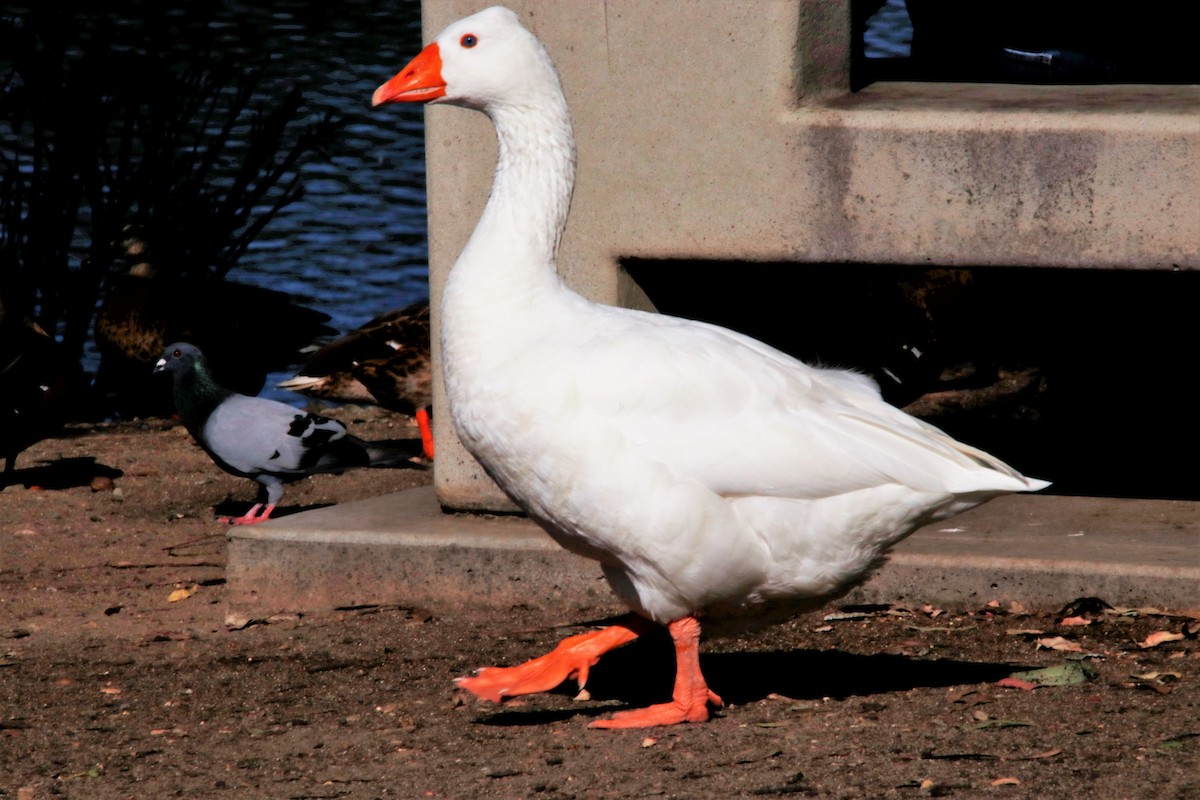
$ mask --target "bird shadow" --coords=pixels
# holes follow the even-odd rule
[[[376,464],[372,467],[388,469],[407,469],[428,470],[432,468],[432,463],[424,458],[423,441],[419,438],[394,439],[372,440],[371,444],[394,451],[398,460],[392,462]]]
[[[840,651],[799,649],[787,651],[708,653],[701,656],[702,668],[710,688],[728,704],[740,705],[758,702],[774,694],[797,700],[881,695],[921,688],[947,687],[995,682],[1025,667],[1008,663],[933,659],[891,654],[857,654]],[[674,678],[674,657],[669,637],[655,633],[645,636],[627,646],[607,654],[589,673],[587,689],[593,701],[617,701],[622,704],[532,711],[524,710],[499,710],[479,720],[481,724],[504,726],[538,725],[559,722],[577,716],[593,717],[605,715],[622,707],[637,708],[668,700]],[[577,691],[574,681],[567,681],[553,693],[573,696]]]
[[[37,466],[15,469],[0,476],[0,488],[20,484],[27,488],[38,487],[48,490],[61,490],[90,485],[97,477],[118,478],[124,474],[122,470],[97,462],[94,457],[83,456],[64,458],[43,462]]]

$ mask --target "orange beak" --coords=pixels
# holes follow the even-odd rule
[[[445,95],[446,84],[441,75],[442,63],[438,43],[430,44],[393,78],[382,85],[373,93],[372,107],[391,102],[426,102]]]

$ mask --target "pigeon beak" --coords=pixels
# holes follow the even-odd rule
[[[165,358],[160,358],[156,363],[153,369],[152,373],[160,373],[166,369],[167,361]]]
[[[372,107],[391,102],[427,102],[444,96],[446,92],[446,84],[442,76],[442,63],[439,46],[436,42],[430,44],[403,69],[394,77],[376,89],[372,98]]]

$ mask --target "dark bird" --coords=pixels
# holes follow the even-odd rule
[[[78,409],[80,400],[87,391],[87,382],[78,360],[71,357],[63,346],[30,319],[6,313],[4,305],[0,300],[0,456],[5,459],[4,475],[7,479],[14,469],[17,455],[26,448],[57,431]]]
[[[428,410],[432,402],[432,380],[430,350],[430,312],[428,300],[384,313],[315,351],[298,375],[278,385],[310,397],[341,403],[373,404],[396,412],[417,416],[427,457],[433,458],[432,436],[428,429]]]
[[[230,473],[257,481],[261,487],[254,506],[244,516],[222,519],[233,524],[252,524],[268,520],[282,497],[284,484],[318,473],[338,473],[354,467],[411,466],[416,451],[381,442],[368,442],[351,435],[340,422],[312,413],[306,413],[278,401],[238,394],[217,383],[201,350],[188,343],[176,343],[169,346],[153,370],[172,373],[174,398],[181,420],[197,442],[221,468]]]
[[[129,265],[128,271],[110,280],[95,320],[94,337],[101,359],[95,385],[119,414],[160,414],[169,410],[170,398],[148,381],[155,361],[170,342],[192,341],[211,357],[219,382],[237,391],[253,395],[263,388],[268,372],[287,369],[303,360],[302,350],[336,333],[328,324],[328,315],[298,304],[288,293],[240,283],[171,263],[172,255],[153,246],[148,233],[132,225],[116,245]],[[253,357],[248,359],[244,341],[256,341]]]

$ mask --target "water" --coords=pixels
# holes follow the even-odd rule
[[[912,26],[904,0],[889,0],[868,20],[864,38],[864,53],[867,58],[907,58],[911,55]]]
[[[271,56],[270,74],[279,86],[293,84],[301,88],[313,117],[330,110],[344,120],[341,139],[328,160],[311,163],[302,170],[306,196],[283,210],[253,243],[229,277],[239,281],[289,292],[311,307],[330,315],[332,327],[343,333],[385,311],[428,297],[428,287],[423,110],[419,107],[393,105],[376,111],[370,108],[371,93],[422,48],[419,0],[348,0],[326,7],[296,0],[269,4],[227,3],[217,20],[231,26],[231,41],[249,26],[256,29]],[[270,375],[263,394],[291,403],[303,403],[301,396],[273,387],[290,373]]]
[[[180,1],[161,8],[180,25],[183,35],[156,43],[134,37],[148,48],[196,49],[188,32],[206,24],[217,36],[219,50],[249,64],[269,59],[268,75],[253,103],[271,109],[292,85],[301,89],[306,101],[305,114],[314,120],[329,111],[344,121],[341,136],[326,158],[313,160],[301,169],[305,197],[282,210],[253,242],[229,276],[231,280],[288,292],[300,302],[331,316],[331,327],[345,333],[382,312],[428,297],[428,286],[423,111],[419,106],[391,105],[374,111],[368,102],[373,91],[422,47],[419,0],[346,0],[333,6],[298,0],[262,4],[226,1],[215,3],[213,18]],[[903,37],[907,20],[903,0],[891,0],[873,19],[867,44],[885,55],[896,55],[887,42]],[[111,5],[109,15],[134,33],[142,29],[143,0],[119,0]],[[270,374],[264,395],[295,404],[305,403],[304,397],[274,387],[292,373]],[[94,373],[100,356],[90,343],[84,355],[84,368]],[[231,150],[245,145],[234,141]]]
[[[424,120],[422,108],[399,105],[371,109],[370,94],[421,49],[420,0],[344,0],[337,5],[314,4],[309,0],[284,0],[270,3],[218,0],[214,19],[181,1],[166,7],[184,29],[206,25],[217,34],[223,52],[236,54],[248,64],[269,59],[268,73],[253,102],[263,108],[275,107],[291,86],[299,86],[306,99],[305,113],[313,120],[328,111],[344,120],[340,139],[324,159],[307,163],[301,171],[306,196],[277,214],[228,275],[235,281],[286,291],[304,304],[330,315],[332,328],[345,333],[378,314],[428,297]],[[889,42],[903,37],[907,19],[903,0],[890,0],[872,21],[867,40],[871,54],[896,55]],[[127,28],[139,31],[142,0],[126,0],[113,3],[111,15]],[[292,373],[271,374],[263,394],[300,405],[306,399],[274,386]],[[191,37],[181,36],[172,41],[145,42],[145,47],[186,48]],[[99,359],[93,344],[84,355],[84,367],[94,373]]]
[[[290,88],[299,88],[304,96],[303,119],[314,122],[328,112],[343,121],[337,142],[300,169],[305,196],[276,215],[228,274],[230,280],[287,292],[301,303],[331,316],[330,326],[344,333],[381,313],[428,297],[423,108],[399,104],[371,110],[371,93],[421,49],[420,0],[346,0],[332,5],[296,0],[258,4],[241,0],[190,1],[153,5],[153,0],[115,0],[102,13],[124,32],[121,47],[165,51],[201,64],[210,45],[220,61],[267,68],[250,107],[266,111],[278,107]],[[305,397],[273,387],[292,372],[270,374],[264,396],[303,405]],[[151,13],[169,18],[173,35],[152,35],[146,21]],[[240,119],[227,151],[244,151],[250,119]],[[94,374],[100,361],[93,343],[88,344],[83,367]],[[81,256],[90,236],[85,226],[76,247]],[[95,9],[86,10],[89,27],[101,24]],[[231,179],[230,175],[210,175],[216,186]],[[28,12],[14,7],[16,19]]]
[[[428,286],[423,113],[420,107],[392,105],[374,111],[369,106],[370,94],[422,48],[419,0],[344,0],[332,11],[303,0],[267,4],[225,3],[215,24],[228,27],[230,48],[245,40],[246,29],[254,30],[271,56],[270,76],[281,93],[286,83],[301,86],[313,117],[330,110],[345,120],[342,140],[329,160],[308,164],[303,171],[306,197],[283,210],[255,241],[228,277],[239,281],[286,291],[332,317],[331,325],[340,332],[351,330],[377,314],[428,297]],[[867,43],[882,56],[906,55],[911,33],[903,0],[889,0],[872,21]],[[304,398],[273,386],[291,373],[271,374],[263,395],[300,405]]]

